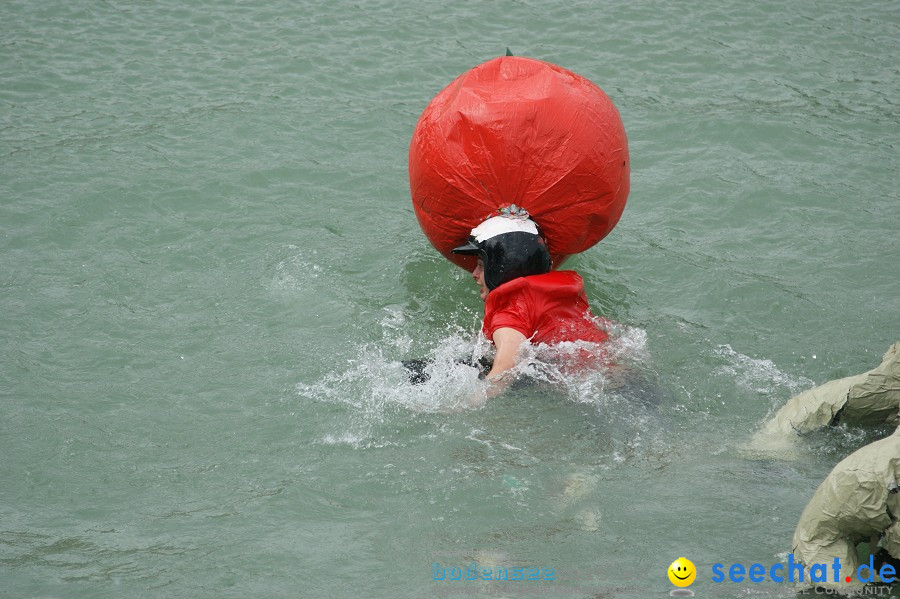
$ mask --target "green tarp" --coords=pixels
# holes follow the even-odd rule
[[[895,558],[900,558],[900,485],[900,427],[891,436],[863,447],[839,463],[820,485],[802,513],[793,537],[792,552],[798,561],[809,567],[815,564],[826,564],[830,569],[836,557],[840,560],[842,580],[847,575],[852,575],[851,582],[822,583],[817,586],[847,590],[857,589],[862,586],[855,574],[860,563],[856,547],[861,542],[882,539],[879,544]]]
[[[897,424],[900,410],[900,341],[891,346],[885,354],[882,363],[872,370],[862,374],[832,381],[793,397],[754,437],[748,448],[761,451],[774,450],[785,445],[791,438],[831,425],[840,423],[855,424]]]

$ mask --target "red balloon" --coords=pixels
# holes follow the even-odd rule
[[[546,236],[555,267],[569,255],[582,252],[603,239],[618,222],[628,197],[630,172],[626,134],[618,112],[606,93],[588,80],[559,66],[529,58],[506,56],[493,59],[460,75],[431,101],[419,119],[410,143],[409,172],[412,201],[419,224],[433,246],[451,261],[471,271],[475,257],[451,255],[449,250],[466,242],[471,229],[503,207],[513,204],[526,208]]]

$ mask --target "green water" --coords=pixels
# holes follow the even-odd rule
[[[665,568],[683,554],[700,569],[692,590],[705,597],[793,597],[789,585],[711,583],[712,563],[777,563],[786,558],[796,520],[818,484],[839,459],[887,431],[840,429],[803,441],[799,460],[758,460],[739,447],[791,394],[829,379],[868,370],[900,335],[900,159],[900,9],[895,1],[700,2],[283,2],[50,2],[5,2],[0,9],[0,581],[1,597],[432,597],[440,593],[473,596],[662,597],[671,589]],[[617,352],[661,388],[656,406],[629,402],[598,376],[516,388],[479,410],[447,410],[479,384],[447,356],[471,350],[482,310],[470,277],[438,256],[420,233],[409,200],[405,158],[415,121],[433,95],[465,69],[506,51],[555,62],[594,80],[615,101],[626,125],[632,160],[632,193],[620,224],[604,242],[568,263],[583,275],[594,311],[622,323]],[[556,587],[434,581],[433,563],[464,568],[474,561],[481,566],[555,568]],[[405,384],[397,360],[434,354],[446,368],[421,388]]]

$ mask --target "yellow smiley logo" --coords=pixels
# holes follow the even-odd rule
[[[673,585],[680,587],[686,587],[692,584],[696,577],[697,570],[693,563],[684,557],[680,557],[668,567],[668,576]]]

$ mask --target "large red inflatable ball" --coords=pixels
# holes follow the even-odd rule
[[[452,255],[449,250],[466,242],[470,230],[505,206],[515,204],[526,209],[545,233],[555,266],[559,266],[566,256],[584,251],[603,239],[616,225],[624,209],[629,189],[629,160],[626,135],[618,112],[608,96],[592,82],[559,66],[529,58],[508,56],[496,58],[465,72],[444,89],[428,104],[415,127],[409,151],[409,178],[413,205],[419,224],[433,246],[452,262],[471,271],[475,265],[475,257]]]

